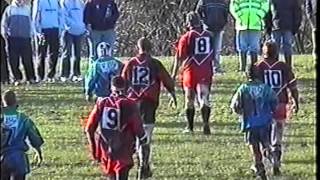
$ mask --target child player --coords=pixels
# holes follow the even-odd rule
[[[143,128],[141,119],[135,102],[125,96],[126,82],[121,76],[116,76],[112,79],[111,86],[112,94],[108,97],[99,99],[96,104],[90,115],[86,126],[86,130],[89,143],[93,158],[98,161],[100,161],[104,173],[112,180],[127,180],[129,172],[133,165],[133,155],[135,146],[136,138],[138,138],[140,143],[145,143],[147,139]],[[95,139],[96,130],[98,133],[98,140]]]
[[[4,106],[2,110],[1,127],[1,148],[0,152],[1,156],[0,163],[1,161],[1,180],[8,180],[12,179],[17,180],[22,180],[26,179],[26,175],[30,172],[30,167],[28,158],[26,152],[29,148],[26,141],[28,139],[31,146],[35,149],[36,153],[37,165],[39,166],[42,161],[42,154],[41,147],[44,142],[37,128],[31,119],[24,114],[18,111],[18,105],[15,93],[9,90],[4,92],[2,98],[2,102]]]
[[[261,79],[264,83],[268,85],[274,90],[277,95],[279,100],[279,104],[273,116],[274,122],[273,120],[271,135],[272,153],[273,171],[274,175],[278,175],[281,173],[280,170],[282,151],[282,143],[284,127],[287,120],[290,115],[292,107],[289,102],[290,96],[289,98],[288,89],[294,101],[295,109],[296,113],[298,112],[299,106],[297,84],[292,68],[284,62],[278,60],[278,47],[276,43],[272,41],[268,41],[264,43],[262,50],[263,50],[263,60],[258,62],[256,66],[260,74]]]
[[[256,176],[260,177],[261,179],[266,180],[266,177],[264,165],[262,161],[262,156],[269,157],[270,139],[270,134],[272,119],[272,113],[275,111],[278,101],[277,97],[275,93],[270,87],[259,80],[259,75],[257,71],[254,66],[251,66],[247,74],[248,81],[240,86],[237,91],[234,95],[230,106],[234,112],[240,115],[241,129],[245,134],[245,140],[249,147],[253,156],[254,164],[251,169],[255,171]],[[262,150],[260,149],[260,145],[262,146]]]
[[[90,101],[93,95],[93,93],[95,94],[97,98],[102,98],[107,96],[111,93],[110,86],[110,82],[112,78],[113,77],[120,74],[121,72],[122,66],[123,66],[121,62],[112,57],[111,56],[111,50],[110,45],[104,42],[101,42],[97,47],[97,52],[98,58],[90,63],[86,78],[85,79],[85,89],[86,101]]]

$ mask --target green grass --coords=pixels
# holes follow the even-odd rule
[[[243,141],[243,136],[239,131],[236,116],[230,113],[228,108],[230,99],[235,89],[245,79],[236,72],[238,63],[235,57],[223,57],[223,68],[228,71],[225,75],[216,77],[216,84],[214,84],[211,98],[213,110],[210,119],[214,134],[210,136],[202,136],[199,112],[196,116],[195,135],[187,135],[180,133],[185,124],[183,117],[179,115],[183,106],[183,98],[181,93],[178,94],[179,101],[178,110],[170,109],[167,105],[169,99],[165,94],[161,98],[161,104],[157,112],[157,120],[153,145],[153,160],[154,179],[161,180],[170,179],[174,180],[199,179],[207,180],[236,179],[252,179],[248,169],[251,164],[251,160],[248,148]],[[81,84],[62,84],[58,83],[51,85],[41,85],[9,87],[17,91],[20,102],[20,109],[31,117],[38,126],[45,140],[44,151],[44,165],[30,174],[30,179],[37,180],[57,180],[102,179],[99,167],[91,165],[88,156],[86,140],[79,122],[80,117],[87,114],[92,105],[88,105],[84,100]],[[295,64],[295,70],[298,80],[302,100],[299,113],[292,118],[285,133],[285,151],[282,170],[283,174],[281,178],[272,177],[269,179],[286,179],[290,180],[297,179],[305,180],[310,179],[315,179],[316,166],[315,159],[315,137],[316,127],[315,122],[316,102],[315,73],[314,62],[311,56],[296,56],[294,60]],[[134,179],[136,172],[136,165],[130,173],[130,179]],[[162,58],[164,64],[168,67],[170,63],[169,58]]]

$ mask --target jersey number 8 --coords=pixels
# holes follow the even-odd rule
[[[102,129],[114,130],[118,130],[118,128],[120,120],[119,114],[120,114],[118,109],[115,108],[105,107],[103,112],[102,119],[102,126],[101,124]]]
[[[282,72],[279,70],[265,70],[264,73],[264,82],[268,84],[271,88],[281,88],[282,84]]]
[[[199,38],[195,38],[195,55],[208,54],[209,54],[210,50],[210,37],[197,37]]]

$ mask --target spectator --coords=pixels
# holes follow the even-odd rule
[[[100,42],[105,42],[111,45],[112,50],[116,39],[116,33],[114,29],[117,20],[119,16],[118,8],[114,0],[88,0],[85,5],[84,14],[84,22],[87,28],[90,33],[90,38],[89,38],[91,46],[90,49],[90,56],[95,59],[97,54],[96,52],[97,46]]]
[[[81,43],[84,36],[86,32],[85,25],[83,22],[84,4],[82,0],[62,0],[62,7],[64,14],[65,19],[64,24],[65,22],[65,30],[62,35],[63,45],[62,66],[62,70],[61,81],[64,82],[70,78],[75,82],[82,80],[80,69],[81,51]],[[70,77],[70,60],[72,52],[72,44],[73,46],[74,54],[73,69],[73,73]]]
[[[298,31],[301,24],[302,15],[301,11],[301,7],[298,0],[283,1],[281,0],[270,0],[271,6],[269,13],[271,14],[268,17],[270,23],[266,24],[272,27],[267,27],[267,29],[271,30],[271,38],[275,40],[279,47],[281,46],[284,56],[286,62],[291,68],[292,64],[292,47],[294,36]]]
[[[308,18],[312,28],[312,36],[313,50],[313,54],[315,60],[316,58],[316,33],[317,21],[316,23],[317,15],[317,0],[306,0],[305,3],[305,7],[307,15]]]
[[[220,52],[221,54],[221,49],[224,30],[223,30],[225,25],[226,25],[228,18],[228,4],[224,1],[226,0],[199,0],[196,9],[197,13],[200,15],[202,22],[203,20],[204,29],[209,31],[212,33],[213,39],[213,43],[214,57],[215,55],[214,62],[214,69],[216,73],[222,73],[223,71],[220,64],[221,59]]]
[[[247,65],[247,54],[250,53],[251,59],[251,63],[253,64],[257,61],[260,45],[260,40],[262,31],[264,28],[264,18],[269,10],[269,0],[230,0],[230,12],[235,20],[235,27],[238,38],[237,39],[237,43],[240,56],[239,58],[240,62],[240,66],[239,71],[244,71],[248,68]]]
[[[9,61],[11,68],[12,72],[14,76],[15,85],[19,85],[22,81],[23,77],[19,67],[20,58],[21,58],[26,74],[26,78],[27,82],[31,83],[35,83],[35,76],[32,58],[32,54],[31,39],[34,33],[34,26],[32,21],[31,12],[31,6],[27,1],[23,0],[13,0],[10,5],[6,8],[2,17],[1,26],[1,33],[3,37],[7,40],[6,44],[8,52]]]
[[[39,63],[37,68],[39,80],[44,81],[45,75],[45,59],[47,54],[47,50],[49,46],[49,54],[50,58],[49,65],[49,70],[47,76],[49,84],[55,82],[54,76],[55,76],[58,57],[59,51],[59,37],[63,29],[63,24],[64,26],[63,19],[64,21],[63,15],[60,4],[58,0],[34,0],[33,5],[33,17],[35,24],[37,40],[36,44],[38,53],[38,57]]]
[[[6,49],[5,45],[5,41],[4,37],[1,36],[1,43],[0,41],[1,49],[1,79],[1,83],[4,84],[9,83],[9,74],[7,60]],[[3,14],[5,9],[8,5],[8,2],[6,1],[1,1],[1,14]]]

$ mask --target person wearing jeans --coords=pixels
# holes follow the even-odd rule
[[[56,0],[33,0],[33,19],[35,23],[36,31],[37,35],[36,36],[37,42],[36,47],[37,45],[38,61],[39,61],[37,69],[38,71],[39,81],[44,81],[45,75],[45,61],[47,53],[47,49],[49,48],[49,55],[50,59],[49,64],[49,70],[47,76],[49,84],[55,82],[56,67],[58,59],[60,42],[59,43],[59,38],[61,33],[63,29],[64,22],[63,13],[61,7],[60,2]]]
[[[282,51],[284,55],[285,62],[292,68],[292,47],[294,39],[294,35],[298,32],[301,22],[302,18],[301,5],[298,0],[283,1],[281,0],[271,0],[270,3],[271,7],[269,11],[270,15],[266,16],[271,20],[267,20],[271,23],[267,23],[267,25],[271,25],[271,27],[266,29],[271,29],[271,38],[279,45],[278,49],[282,48]]]
[[[316,23],[317,15],[317,0],[306,0],[305,2],[305,6],[307,17],[309,20],[310,24],[312,28],[312,35],[313,51],[312,53],[315,60],[317,58],[316,53],[316,33],[317,21]]]
[[[196,11],[200,16],[203,23],[204,29],[209,31],[212,33],[213,41],[214,57],[215,55],[213,66],[214,64],[214,72],[217,73],[222,73],[223,71],[220,64],[221,60],[221,49],[224,31],[223,30],[225,25],[226,25],[228,18],[228,4],[223,0],[199,0],[197,5],[196,7]]]
[[[230,0],[230,12],[235,20],[235,27],[238,38],[237,47],[239,51],[240,57],[239,56],[240,64],[239,71],[243,72],[248,70],[247,61],[247,54],[249,53],[251,57],[251,64],[257,62],[260,45],[260,40],[263,29],[264,31],[265,19],[264,19],[269,9],[269,0]]]
[[[80,0],[62,0],[62,9],[64,14],[65,20],[65,30],[62,35],[62,45],[63,49],[62,60],[62,66],[61,81],[65,83],[70,77],[73,82],[81,81],[82,79],[80,70],[80,66],[82,43],[83,38],[86,32],[85,24],[83,23],[83,19],[84,3]],[[71,68],[71,63],[70,63],[72,52],[72,46],[74,51],[73,71],[73,75],[70,74]]]
[[[31,6],[27,4],[24,0],[13,0],[11,4],[6,8],[2,17],[1,26],[1,33],[4,39],[6,39],[7,53],[12,72],[14,76],[15,85],[19,85],[22,81],[23,77],[19,67],[21,57],[26,74],[26,79],[28,83],[35,83],[35,77],[33,64],[32,57],[31,38],[34,32],[34,26],[32,22],[31,13]]]
[[[114,0],[92,0],[87,2],[85,5],[84,14],[84,22],[89,33],[90,49],[90,54],[91,58],[96,58],[97,54],[96,52],[97,46],[100,42],[105,42],[109,44],[112,49],[116,40],[116,33],[114,29],[116,22],[119,17],[119,13],[118,8]]]

